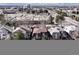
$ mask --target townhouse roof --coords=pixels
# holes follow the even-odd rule
[[[27,31],[31,32],[32,30],[30,28],[22,26],[18,27],[12,32],[16,32],[20,30],[21,31]]]
[[[14,10],[3,10],[3,13],[6,14],[13,14],[17,12]]]
[[[46,27],[44,26],[38,25],[40,26],[33,25],[35,26],[33,30],[33,33],[38,33],[47,32],[48,31]]]

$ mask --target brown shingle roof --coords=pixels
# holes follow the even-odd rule
[[[48,31],[46,27],[44,26],[38,26],[40,27],[36,27],[33,29],[33,33],[37,33],[46,32]]]
[[[40,32],[39,28],[34,28],[33,30],[33,34],[36,33],[40,33]]]
[[[47,32],[48,31],[46,27],[41,27],[39,28],[40,32]]]

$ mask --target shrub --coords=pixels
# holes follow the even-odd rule
[[[25,38],[23,33],[19,31],[20,32],[16,32],[16,40],[24,40]]]

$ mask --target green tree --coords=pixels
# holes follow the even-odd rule
[[[4,14],[0,14],[0,17],[4,17]]]
[[[33,13],[31,14],[35,14],[35,10],[30,11]]]
[[[63,12],[59,15],[63,16],[67,16],[67,13]]]
[[[75,18],[76,21],[79,21],[79,17],[77,15]]]
[[[6,25],[9,26],[16,26],[16,22],[6,22]]]
[[[44,13],[48,13],[48,10],[44,10]]]
[[[53,19],[54,21],[54,16],[53,18],[50,14],[49,21],[47,21],[51,24],[54,24]]]
[[[32,11],[29,9],[28,8],[26,12],[29,13]]]
[[[39,13],[43,13],[43,9],[41,9],[40,8]]]
[[[74,15],[69,16],[73,19],[77,16]]]
[[[67,13],[66,12],[58,11],[57,10],[57,14],[64,16],[67,16]]]
[[[42,40],[48,40],[48,36],[42,36]]]
[[[0,14],[0,18],[1,24],[4,24],[5,22],[4,14]]]
[[[56,13],[59,14],[63,13],[62,12],[61,9],[59,12],[57,9]]]
[[[65,17],[61,15],[57,15],[55,20],[56,22],[56,23],[61,24],[62,27],[62,21],[66,20],[63,18]]]
[[[15,35],[16,39],[17,40],[24,40],[25,38],[23,33],[19,31],[20,32],[16,32],[16,37]]]

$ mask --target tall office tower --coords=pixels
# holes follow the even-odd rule
[[[28,3],[27,8],[31,8],[31,5],[29,4]]]

